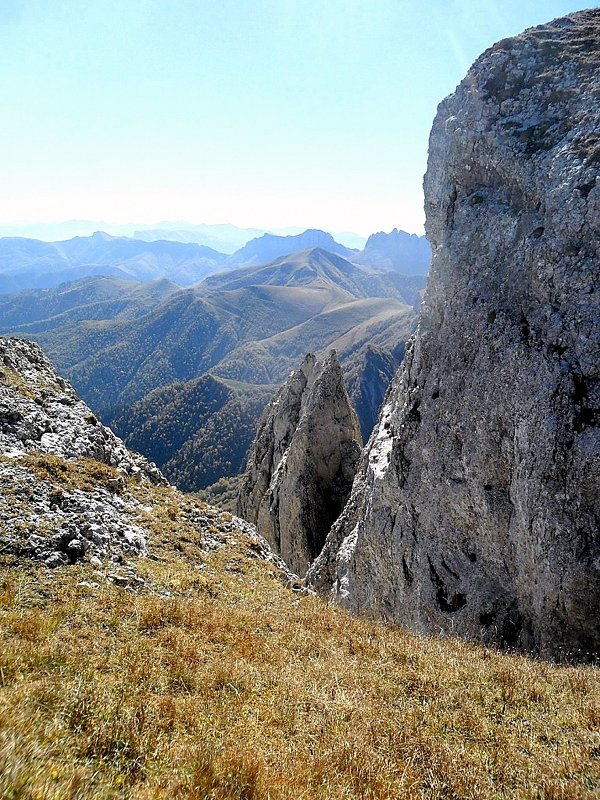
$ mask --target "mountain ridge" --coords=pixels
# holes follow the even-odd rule
[[[265,265],[276,259],[310,247],[320,247],[330,252],[369,266],[369,257],[365,260],[364,253],[341,245],[328,233],[313,228],[302,233],[288,236],[278,236],[267,233],[248,242],[230,255],[200,244],[171,240],[153,239],[149,241],[97,231],[89,236],[77,236],[70,239],[51,242],[20,237],[5,237],[0,239],[0,293],[9,293],[30,288],[49,288],[65,282],[95,275],[111,276],[141,280],[152,280],[166,278],[182,285],[191,285],[216,272],[236,269],[240,267]],[[402,254],[396,256],[384,263],[379,256],[373,258],[373,267],[408,274],[427,274],[427,264],[416,273],[410,257],[405,264]],[[428,247],[422,237],[417,237],[422,249]]]

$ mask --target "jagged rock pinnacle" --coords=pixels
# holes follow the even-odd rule
[[[317,362],[314,355],[308,354],[300,368],[292,374],[266,409],[248,458],[247,468],[238,495],[238,514],[256,525],[259,531],[282,557],[294,572],[303,575],[310,563],[321,550],[327,531],[342,509],[350,490],[360,452],[360,432],[357,419],[348,399],[339,363],[334,350],[321,362]]]

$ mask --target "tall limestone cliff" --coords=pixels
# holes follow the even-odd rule
[[[349,502],[307,577],[308,584],[353,609],[365,610],[425,632],[446,632],[557,656],[568,653],[586,658],[600,649],[600,309],[598,295],[600,283],[600,9],[574,14],[495,45],[479,58],[454,94],[441,103],[432,129],[425,187],[428,237],[433,247],[433,264],[418,332],[407,352],[404,366],[393,382],[364,455]]]
[[[313,354],[308,354],[300,368],[293,373],[265,410],[256,437],[249,454],[246,470],[239,489],[237,511],[240,516],[253,523],[294,572],[304,575],[310,563],[321,551],[328,530],[343,508],[350,491],[361,449],[360,429],[345,388],[341,368],[334,350],[319,363]]]

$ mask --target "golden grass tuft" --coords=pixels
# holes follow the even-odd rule
[[[42,568],[5,571],[0,580],[0,799],[85,798],[275,800],[441,798],[529,798],[539,800],[590,800],[600,795],[600,687],[596,668],[559,666],[487,650],[461,641],[419,637],[397,628],[358,619],[311,596],[293,594],[274,579],[268,569],[231,546],[212,554],[201,571],[180,552],[159,561],[141,560],[136,564],[148,587],[138,596],[108,584],[96,589],[80,585],[92,568],[79,565],[50,573]]]
[[[98,488],[103,488],[115,493],[121,493],[125,485],[124,477],[116,468],[91,458],[80,457],[69,461],[55,455],[33,452],[14,460],[20,465],[26,468],[38,478],[52,484],[58,489],[70,490],[77,489],[87,492],[91,492]]]

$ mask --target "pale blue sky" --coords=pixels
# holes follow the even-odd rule
[[[0,223],[98,218],[117,223],[173,219],[263,227],[294,225],[368,232],[395,227],[422,232],[422,182],[430,127],[438,102],[456,86],[474,59],[493,42],[587,5],[557,0],[431,0],[99,0],[0,0],[0,88],[3,110],[0,127]]]

